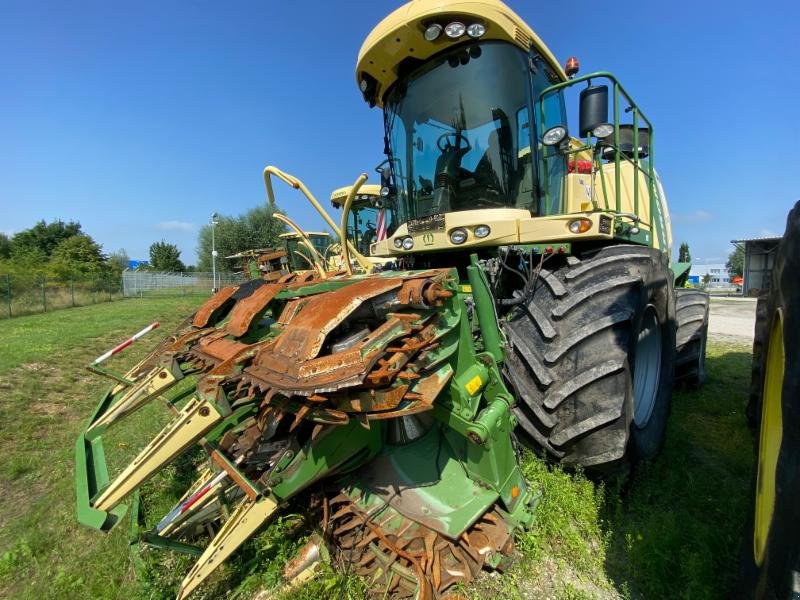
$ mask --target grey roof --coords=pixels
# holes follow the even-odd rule
[[[777,242],[781,240],[782,236],[769,236],[765,237],[760,237],[741,239],[735,240],[731,240],[731,243],[737,244],[735,243],[754,242]]]

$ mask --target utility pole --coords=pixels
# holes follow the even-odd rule
[[[212,277],[213,281],[212,286],[212,293],[215,293],[217,290],[216,267],[216,262],[217,252],[215,246],[215,227],[218,222],[217,219],[218,216],[216,212],[212,213],[210,222],[212,229]]]

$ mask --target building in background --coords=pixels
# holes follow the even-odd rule
[[[735,287],[731,280],[731,276],[724,264],[694,264],[693,262],[688,279],[692,285],[699,286],[703,285],[707,274],[709,277],[706,287],[711,288],[731,288]]]
[[[738,240],[732,240],[731,243],[744,248],[744,256],[742,294],[748,296],[757,296],[760,290],[768,288],[771,280],[771,272],[774,265],[775,253],[782,237],[763,237]]]

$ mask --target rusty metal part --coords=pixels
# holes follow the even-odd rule
[[[262,390],[276,388],[287,394],[310,395],[317,393],[323,393],[361,384],[367,373],[383,353],[386,347],[394,340],[409,332],[413,329],[406,319],[391,318],[371,333],[360,343],[343,352],[333,355],[327,355],[317,358],[302,360],[289,356],[280,351],[281,341],[294,327],[297,317],[290,326],[286,328],[274,345],[265,345],[261,350],[253,365],[245,369],[245,377]]]
[[[326,336],[354,310],[366,300],[401,286],[403,280],[395,278],[374,278],[363,280],[348,286],[310,298],[280,337],[274,351],[284,357],[298,361],[308,360],[318,355]]]
[[[417,308],[425,308],[442,305],[443,300],[452,296],[452,292],[444,289],[440,280],[428,278],[418,278],[405,281],[398,293],[398,300],[402,304]],[[439,273],[437,278],[441,279],[443,274]]]
[[[294,558],[286,563],[283,569],[282,575],[285,580],[290,581],[294,579],[308,568],[321,559],[322,553],[323,540],[315,533],[299,551]]]
[[[230,319],[225,329],[229,334],[238,337],[243,336],[249,329],[255,317],[262,313],[278,292],[283,289],[283,285],[277,284],[265,284],[260,287],[252,294],[248,297],[239,301],[233,309]]]
[[[513,538],[509,527],[496,508],[488,512],[457,540],[450,540],[420,523],[411,520],[390,509],[380,508],[365,512],[345,493],[340,493],[323,501],[323,522],[326,533],[344,566],[373,582],[372,596],[396,599],[423,598],[437,600],[456,584],[467,584],[475,578],[490,558],[499,554],[505,556],[513,552]]]
[[[228,475],[241,489],[250,500],[256,500],[260,495],[260,491],[255,488],[245,479],[239,473],[227,459],[224,455],[217,450],[210,451],[210,457],[222,470],[226,471]]]
[[[233,286],[228,286],[222,288],[212,296],[199,308],[194,317],[192,323],[194,327],[201,328],[206,327],[212,320],[221,311],[239,287]]]

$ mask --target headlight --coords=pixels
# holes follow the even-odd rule
[[[468,26],[466,30],[468,35],[473,38],[478,38],[484,35],[486,31],[486,27],[480,23],[473,23]]]
[[[408,250],[412,249],[414,245],[414,241],[412,237],[409,236],[404,238],[403,237],[402,244],[403,249]]]
[[[466,29],[465,25],[460,22],[456,21],[450,23],[445,26],[444,31],[449,38],[454,39],[461,37],[465,33]]]
[[[478,225],[474,230],[474,234],[476,238],[486,238],[491,232],[491,228],[487,225]]]
[[[597,138],[602,138],[606,137],[610,135],[614,132],[614,126],[610,124],[605,123],[597,126],[592,130],[592,135]]]
[[[458,228],[450,232],[450,236],[449,236],[451,243],[458,245],[464,243],[466,240],[468,235],[466,230],[462,228]]]
[[[569,226],[568,226],[571,233],[575,234],[584,233],[590,230],[593,224],[591,220],[586,218],[580,218],[570,221]]]
[[[402,238],[398,237],[396,238],[394,238],[394,244],[395,248],[399,249],[402,248],[403,244],[403,242]]]
[[[384,186],[380,188],[380,195],[383,197],[388,197],[391,191],[389,187],[385,186]]]
[[[424,33],[424,37],[426,41],[433,41],[439,37],[443,29],[441,25],[436,23],[430,25],[426,28]]]
[[[545,132],[542,138],[542,143],[546,146],[553,146],[561,142],[567,136],[567,129],[562,125],[558,125],[553,127],[552,127]]]

